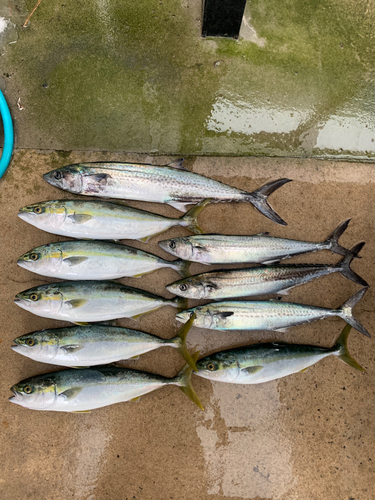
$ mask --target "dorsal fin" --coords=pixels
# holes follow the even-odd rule
[[[188,169],[187,169],[183,166],[184,158],[180,158],[166,165],[169,167],[185,171],[188,171]]]

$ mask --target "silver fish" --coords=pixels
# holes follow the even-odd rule
[[[210,234],[175,238],[158,242],[159,246],[168,253],[185,260],[207,264],[259,263],[268,264],[276,263],[283,259],[302,254],[314,252],[320,250],[327,250],[345,256],[348,250],[338,244],[338,240],[348,226],[350,219],[342,222],[324,242],[309,242],[269,236],[269,233],[262,233],[250,236],[239,236]]]
[[[281,302],[277,300],[259,301],[229,301],[213,303],[195,307],[179,313],[175,316],[179,321],[184,322],[188,319],[192,313],[196,313],[194,327],[225,331],[232,330],[270,330],[284,332],[290,327],[333,316],[337,316],[343,319],[364,335],[370,337],[370,335],[354,316],[352,310],[369,288],[363,288],[354,294],[340,307],[336,309],[331,309],[300,304]]]
[[[158,269],[168,267],[177,271],[182,277],[189,276],[189,263],[180,259],[173,261],[167,261],[157,256],[126,245],[103,241],[76,240],[52,243],[35,248],[20,257],[17,262],[19,266],[40,275],[62,279],[79,280],[98,280],[115,279],[123,277],[138,277]]]
[[[70,367],[86,367],[111,363],[132,358],[136,358],[142,354],[166,346],[176,348],[190,366],[196,371],[195,364],[187,349],[186,336],[193,322],[192,318],[182,326],[176,336],[168,340],[140,331],[126,328],[98,325],[78,326],[63,328],[47,329],[20,336],[13,341],[16,345],[11,346],[14,351],[36,361]]]
[[[351,328],[348,324],[343,330],[333,347],[328,348],[306,345],[299,345],[275,342],[260,344],[223,351],[205,357],[197,362],[198,375],[209,380],[239,384],[254,384],[266,382],[284,377],[297,372],[302,372],[325,357],[335,355],[343,362],[360,371],[366,371],[351,357],[347,347],[347,339]]]
[[[181,309],[186,306],[186,299],[178,297],[167,299],[150,293],[146,291],[130,287],[111,281],[69,281],[38,286],[17,294],[14,302],[20,307],[42,317],[63,320],[78,324],[86,324],[90,322],[101,322],[123,317],[130,317],[135,319],[148,312],[156,310],[163,306],[168,305]]]
[[[192,369],[187,365],[173,378],[167,378],[146,372],[105,365],[96,367],[77,370],[70,369],[33,377],[22,381],[11,388],[13,395],[9,400],[13,403],[33,410],[56,411],[79,413],[87,413],[94,409],[122,402],[136,400],[143,395],[167,385],[176,385],[196,404],[203,409],[200,401],[191,384],[191,375]],[[196,356],[193,357],[196,362]]]
[[[75,238],[106,240],[134,239],[145,241],[169,228],[176,226],[182,226],[196,233],[203,233],[202,229],[198,226],[197,217],[200,212],[211,200],[205,200],[194,207],[178,219],[170,218],[130,207],[118,202],[70,200],[56,200],[37,203],[24,207],[19,210],[18,216],[27,222],[47,232]]]
[[[289,290],[296,286],[306,283],[320,277],[337,272],[358,284],[367,287],[368,283],[350,269],[350,263],[366,243],[361,242],[348,251],[347,255],[336,265],[310,264],[304,264],[254,267],[245,269],[225,270],[217,270],[189,277],[170,284],[165,288],[170,292],[185,298],[198,299],[216,299],[271,294],[288,294]]]
[[[282,225],[287,225],[267,203],[267,197],[291,179],[285,178],[269,183],[250,193],[189,171],[182,167],[183,158],[164,166],[156,166],[144,164],[122,163],[104,163],[98,162],[69,165],[49,172],[43,176],[46,181],[54,186],[72,193],[84,195],[164,203],[168,204],[181,211],[186,211],[186,205],[210,198],[213,202],[236,201],[249,202],[264,215],[273,221]]]

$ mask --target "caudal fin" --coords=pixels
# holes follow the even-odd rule
[[[192,369],[197,372],[196,364],[193,358],[188,351],[186,343],[186,337],[192,326],[195,318],[195,314],[193,314],[187,322],[181,327],[176,336],[169,340],[168,339],[168,343],[173,343],[185,360]]]
[[[191,380],[192,369],[187,363],[172,381],[172,382],[180,387],[180,388],[199,408],[204,409],[197,394],[196,393],[192,385]],[[199,353],[197,352],[191,356],[195,364],[198,359]]]
[[[350,268],[350,265],[352,261],[358,254],[365,244],[365,242],[360,242],[351,248],[350,250],[346,250],[347,253],[345,257],[338,263],[339,271],[342,275],[360,285],[365,287],[369,286],[367,282],[363,279]]]
[[[189,268],[192,263],[193,262],[182,260],[183,259],[178,259],[174,261],[173,260],[170,264],[170,268],[171,267],[178,272],[181,277],[185,278],[191,276],[191,274]]]
[[[336,342],[334,349],[337,351],[337,355],[343,362],[356,369],[363,372],[365,371],[364,368],[359,365],[351,356],[348,350],[347,344],[347,340],[351,329],[351,325],[346,325]]]
[[[271,207],[268,203],[267,199],[269,195],[282,186],[292,180],[287,178],[283,178],[264,185],[258,189],[253,192],[248,194],[247,199],[250,203],[251,202],[256,209],[272,221],[281,225],[288,225]]]
[[[200,227],[198,223],[197,218],[199,214],[204,208],[207,205],[213,200],[210,199],[203,200],[192,208],[181,217],[179,219],[180,225],[186,227],[195,234],[204,234],[204,231]]]
[[[344,232],[346,230],[351,219],[347,219],[347,220],[341,223],[328,237],[323,243],[323,245],[330,249],[333,252],[341,255],[346,256],[349,250],[341,246],[338,242],[339,239]]]
[[[365,287],[358,291],[349,298],[337,311],[338,315],[358,331],[368,337],[372,337],[369,333],[353,315],[353,310],[354,306],[358,303],[367,291],[369,287]]]
[[[176,307],[178,312],[180,312],[188,308],[188,299],[181,297],[176,296],[176,297],[173,298],[170,303],[172,306]]]

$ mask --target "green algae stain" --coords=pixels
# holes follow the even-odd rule
[[[375,13],[365,1],[322,0],[252,0],[247,7],[255,30],[266,42],[264,48],[245,40],[237,41],[225,39],[201,40],[196,22],[199,9],[192,13],[177,0],[152,0],[137,2],[128,0],[59,2],[51,0],[40,5],[27,29],[20,32],[19,41],[7,49],[4,70],[15,73],[12,83],[25,98],[25,125],[35,147],[65,149],[95,149],[184,154],[304,154],[312,148],[304,138],[312,129],[318,129],[331,115],[340,111],[372,82],[371,71],[375,64],[373,25]],[[254,110],[282,116],[280,128],[247,123],[245,116]],[[60,155],[50,160],[58,164],[65,159]],[[292,116],[284,118],[295,113],[300,116],[299,122]],[[26,4],[31,10],[33,1]]]

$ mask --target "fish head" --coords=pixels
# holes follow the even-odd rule
[[[42,317],[54,317],[59,313],[63,305],[64,301],[62,293],[61,293],[57,284],[47,284],[29,289],[16,295],[14,302],[20,307]]]
[[[59,350],[59,339],[54,335],[53,330],[43,330],[24,335],[17,338],[13,341],[15,345],[10,346],[14,351],[32,359],[38,360],[42,359],[51,360],[55,358]]]
[[[197,375],[212,380],[224,382],[234,382],[240,373],[241,371],[240,365],[235,356],[231,353],[227,353],[224,351],[208,356],[197,361],[196,365],[198,370]]]
[[[166,287],[167,290],[176,295],[181,296],[186,298],[197,299],[207,299],[211,298],[213,291],[217,289],[217,285],[208,281],[202,280],[200,276],[195,277],[191,277],[178,281],[167,286]]]
[[[180,312],[176,314],[176,319],[182,323],[186,323],[190,318],[193,313],[195,313],[196,317],[193,323],[194,326],[200,328],[205,328],[210,329],[213,323],[213,317],[210,312],[205,306],[197,306],[197,307]]]
[[[81,193],[83,185],[83,172],[81,167],[77,164],[78,165],[69,165],[49,172],[43,175],[44,180],[50,184],[56,187],[69,192],[78,194]]]
[[[34,377],[27,379],[11,387],[11,392],[13,392],[13,396],[9,400],[11,402],[30,409],[41,410],[48,410],[56,401],[58,397],[56,385],[52,374]]]
[[[58,243],[53,244],[48,244],[34,249],[24,254],[18,259],[17,264],[21,267],[36,273],[49,275],[51,272],[59,270],[62,262],[62,252]]]
[[[66,202],[63,200],[60,201],[56,200],[52,201],[41,202],[21,208],[18,213],[18,216],[25,221],[41,229],[47,230],[52,227],[57,228],[61,226],[65,222],[67,215]]]
[[[193,254],[193,246],[188,237],[182,237],[180,238],[176,238],[162,241],[158,242],[159,246],[165,251],[175,256],[184,260],[192,260]]]

